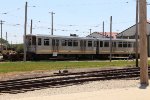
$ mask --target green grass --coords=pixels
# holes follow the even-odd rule
[[[0,63],[0,73],[17,72],[33,71],[42,70],[58,70],[65,69],[82,68],[97,68],[104,67],[102,68],[107,67],[121,67],[134,66],[135,64],[135,62],[133,61],[111,61],[113,62],[105,61],[100,61],[94,62],[96,61],[91,62],[83,61],[77,62],[61,61],[51,62],[45,61],[41,61],[39,62],[4,62]]]

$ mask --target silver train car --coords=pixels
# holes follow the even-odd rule
[[[68,36],[64,36],[38,35],[26,35],[26,39],[27,53],[31,55],[35,58],[33,59],[41,59],[58,58],[73,58],[78,59],[82,58],[95,59],[104,59],[109,57],[110,53],[110,39],[108,38],[100,38],[82,37]],[[130,54],[135,54],[135,40],[131,39],[112,39],[112,49],[111,47],[112,55],[115,56],[126,56]]]

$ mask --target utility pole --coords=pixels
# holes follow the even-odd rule
[[[103,39],[105,37],[104,30],[104,20],[103,23]]]
[[[31,36],[32,34],[32,28],[33,30],[32,26],[33,22],[31,18],[31,22],[30,31]]]
[[[90,36],[91,34],[91,30],[93,29],[89,29],[90,31]]]
[[[1,20],[0,22],[1,26],[1,52],[3,52],[2,39],[2,30],[3,26],[2,28],[3,22],[6,22]]]
[[[135,34],[136,44],[135,43],[136,49],[136,56],[135,54],[136,60],[136,67],[138,67],[138,25],[139,13],[138,14],[139,8],[139,0],[136,0],[136,30]]]
[[[27,26],[27,7],[28,3],[26,1],[25,8],[25,17],[24,30],[24,57],[23,61],[26,61],[26,48],[27,50],[26,43],[26,38]]]
[[[139,15],[139,24],[140,40],[140,81],[141,85],[149,85],[148,76],[148,61],[147,57],[148,59],[147,55],[148,57],[147,50],[147,4],[146,0],[139,0],[139,12],[140,10]]]
[[[31,18],[31,23],[30,30],[31,38],[30,36],[31,40],[31,46],[32,44],[32,28],[33,30],[32,26],[33,22]]]
[[[11,43],[11,50],[13,50],[12,40]]]
[[[6,33],[6,42],[7,40],[7,31]],[[7,43],[6,45],[6,51],[7,49]]]
[[[112,15],[110,18],[110,63],[112,59]]]
[[[53,35],[53,16],[55,13],[54,12],[50,12],[51,14],[51,35]]]

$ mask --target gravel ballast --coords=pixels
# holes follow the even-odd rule
[[[23,93],[13,94],[9,94],[1,93],[0,96],[0,100],[4,100],[19,99],[28,97],[45,96],[55,95],[66,94],[77,93],[84,92],[101,91],[105,89],[106,90],[110,89],[110,90],[114,89],[118,89],[122,88],[126,89],[134,87],[138,87],[139,85],[139,80],[106,80],[108,81],[103,81],[87,82],[88,83],[74,85],[57,87],[41,89],[40,90],[30,91]]]

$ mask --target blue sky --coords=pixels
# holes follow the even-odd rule
[[[134,24],[135,24],[135,10],[136,0],[4,0],[0,0],[0,20],[4,20],[5,21],[3,25],[3,38],[5,38],[5,33],[8,32],[8,41],[14,43],[22,43],[23,39],[24,29],[24,16],[25,2],[27,1],[28,3],[28,25],[27,29],[28,35],[30,32],[30,20],[33,19],[33,34],[50,34],[51,30],[47,28],[51,28],[51,15],[52,14],[48,13],[52,11],[55,12],[54,17],[54,35],[64,35],[68,36],[71,32],[80,36],[85,36],[89,34],[89,29],[92,29],[92,32],[97,31],[99,32],[102,31],[102,23],[104,20],[105,24],[105,31],[109,31],[109,24],[110,16],[113,16],[113,31],[116,32],[120,32]],[[150,18],[149,14],[149,7],[150,9],[149,5],[147,9],[148,15],[148,19]],[[8,14],[3,14],[3,13],[7,13]],[[149,2],[150,0],[146,0]],[[32,7],[35,6],[37,7]]]

